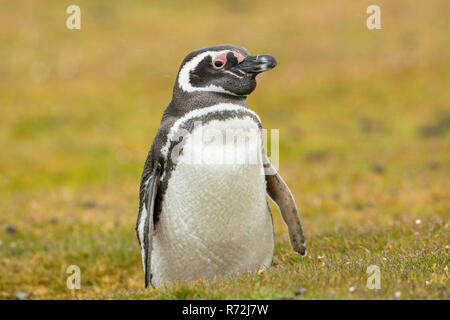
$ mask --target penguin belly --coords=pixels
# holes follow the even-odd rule
[[[200,279],[210,279],[216,276],[230,275],[242,272],[268,268],[272,263],[274,243],[272,218],[266,200],[266,185],[261,156],[262,140],[258,123],[249,117],[244,117],[239,119],[213,120],[193,128],[191,133],[183,138],[185,142],[170,175],[166,175],[167,189],[162,199],[161,210],[155,229],[151,261],[152,281],[155,286],[160,286],[173,281],[186,281]],[[234,143],[226,139],[235,136]]]

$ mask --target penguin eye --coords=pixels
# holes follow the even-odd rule
[[[212,64],[215,70],[216,69],[221,69],[226,65],[227,61],[227,54],[226,52],[216,57]]]
[[[217,60],[214,62],[214,66],[219,69],[223,67],[224,66],[224,62],[219,60]]]

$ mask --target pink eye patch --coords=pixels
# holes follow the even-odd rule
[[[227,54],[230,52],[225,52],[216,57],[213,63],[213,67],[216,69],[221,69],[226,65],[227,61]],[[238,61],[239,64],[244,58],[241,54],[235,51],[231,51]]]
[[[242,62],[244,58],[244,56],[238,52],[234,51],[232,51],[232,52],[237,59],[239,64],[241,62]]]

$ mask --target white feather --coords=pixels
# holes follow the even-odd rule
[[[145,203],[144,203],[141,210],[140,217],[138,225],[138,234],[141,245],[141,249],[142,261],[144,271],[145,273],[145,258],[144,237],[144,231],[147,212]],[[152,178],[154,176],[150,176],[145,182],[144,184],[145,188],[147,187],[149,182]]]

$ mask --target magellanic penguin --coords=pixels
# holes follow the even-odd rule
[[[305,255],[306,249],[302,227],[294,199],[288,187],[270,163],[263,147],[261,122],[257,114],[247,107],[246,98],[256,87],[255,76],[276,66],[276,59],[270,55],[251,55],[243,48],[231,45],[220,45],[192,51],[182,62],[174,87],[172,100],[163,113],[161,124],[148,154],[141,178],[139,210],[136,227],[137,236],[140,244],[146,285],[160,286],[173,281],[185,281],[210,278],[269,268],[272,262],[274,249],[274,239],[272,218],[266,197],[266,193],[275,201],[288,228],[291,245],[296,252]]]

